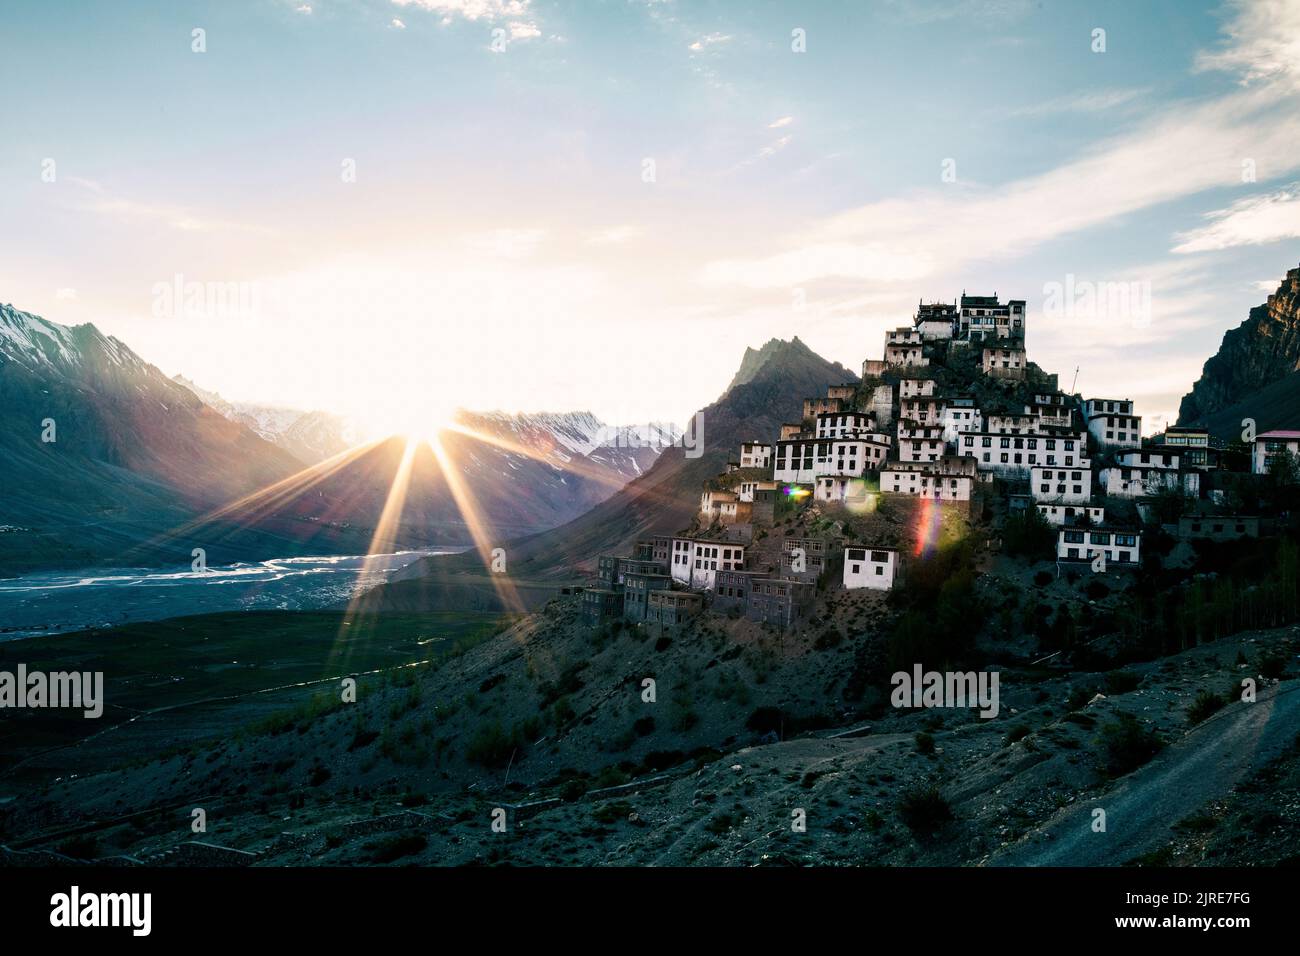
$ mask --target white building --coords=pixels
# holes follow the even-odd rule
[[[899,571],[899,551],[894,548],[849,546],[844,549],[843,586],[847,590],[858,589],[888,590],[892,588]]]
[[[948,502],[968,502],[972,497],[975,479],[969,475],[943,473],[937,470],[896,462],[888,465],[880,471],[880,487],[882,492],[927,498]]]
[[[814,487],[814,500],[826,503],[840,503],[848,505],[866,504],[871,496],[866,481],[860,477],[849,475],[824,475],[817,478]]]
[[[900,400],[900,420],[910,420],[923,425],[940,425],[940,420],[942,405],[942,400],[934,397],[915,397]]]
[[[924,425],[914,422],[900,419],[897,427],[898,457],[901,462],[933,462],[938,460],[945,454],[946,448],[942,425]]]
[[[987,431],[996,434],[1020,435],[1027,434],[1039,434],[1043,426],[1039,418],[1031,414],[1014,415],[996,414],[990,414],[987,418]]]
[[[857,437],[817,443],[814,458],[814,477],[833,475],[860,477],[868,470],[878,469],[886,462],[892,442],[890,436],[873,433],[866,433]]]
[[[1012,434],[986,433],[961,433],[957,448],[958,454],[976,459],[979,470],[1005,477],[1029,477],[1031,468],[1038,465],[1064,468],[1082,467],[1085,461],[1086,441],[1081,433],[1037,434]]]
[[[844,406],[844,399],[825,397],[823,398],[808,398],[804,400],[802,419],[809,420],[820,414],[828,412],[840,412]]]
[[[1200,472],[1194,470],[1185,472],[1176,467],[1168,467],[1152,464],[1120,464],[1102,469],[1099,474],[1099,480],[1107,495],[1114,497],[1135,498],[1154,496],[1164,492],[1178,492],[1189,497],[1198,497],[1200,488]]]
[[[1109,450],[1117,448],[1138,447],[1142,444],[1141,429],[1141,417],[1133,414],[1134,406],[1132,400],[1090,399],[1085,402],[1084,416],[1087,421],[1087,428],[1099,448]]]
[[[914,326],[924,340],[946,340],[952,338],[957,328],[957,310],[955,304],[941,303],[928,303],[920,302],[914,317]]]
[[[940,424],[943,429],[943,435],[945,442],[956,447],[961,432],[981,432],[984,428],[983,416],[980,409],[974,407],[972,398],[957,398],[948,400],[940,411]]]
[[[922,349],[919,343],[915,345],[907,344],[890,344],[885,347],[885,361],[887,365],[910,367],[921,367],[929,365],[929,359],[923,355]]]
[[[935,392],[936,382],[931,379],[904,378],[899,381],[899,399],[934,396]]]
[[[1085,460],[1076,467],[1070,468],[1042,466],[1032,466],[1031,471],[1030,486],[1031,494],[1035,502],[1047,502],[1070,505],[1080,505],[1089,503],[1092,495],[1092,472],[1089,461]]]
[[[1269,474],[1276,458],[1284,452],[1289,452],[1293,455],[1300,455],[1300,431],[1288,430],[1274,430],[1257,435],[1252,454],[1252,472],[1256,474]]]
[[[1042,503],[1037,503],[1036,508],[1043,516],[1047,523],[1054,526],[1063,526],[1076,524],[1085,515],[1091,525],[1103,525],[1105,518],[1105,510],[1103,506],[1095,505],[1073,505]]]
[[[1040,427],[1059,428],[1070,428],[1074,425],[1073,412],[1073,405],[1050,401],[1045,402],[1040,399],[1051,396],[1037,396],[1032,404],[1025,406],[1025,413],[1036,418]]]
[[[1132,566],[1139,564],[1141,532],[1119,529],[1097,528],[1075,528],[1063,527],[1058,531],[1057,554],[1058,561],[1091,561],[1099,554],[1103,554],[1107,565]]]
[[[818,441],[814,439],[789,439],[776,442],[773,464],[773,479],[780,483],[809,484],[815,479],[814,465]]]
[[[984,372],[989,377],[1019,379],[1024,377],[1027,369],[1027,352],[1022,348],[1007,346],[1005,347],[986,347],[981,350],[981,365]]]
[[[773,446],[769,443],[747,442],[741,444],[740,463],[740,468],[771,468]]]
[[[996,292],[993,296],[971,296],[963,293],[960,300],[960,309],[958,317],[957,337],[964,340],[979,341],[1016,339],[1024,340],[1026,331],[1026,304],[1024,300],[1010,300],[1006,303],[999,302]]]
[[[776,486],[775,481],[744,481],[739,485],[738,501],[752,503],[755,497],[755,492],[761,490],[774,490]]]
[[[887,331],[886,336],[886,345],[915,345],[919,346],[922,342],[921,333],[913,328],[901,327],[893,330]]]
[[[735,493],[727,491],[707,489],[702,492],[700,500],[700,519],[703,524],[710,524],[719,517],[719,508],[725,502],[734,502],[738,499]]]
[[[866,395],[864,409],[875,418],[876,428],[886,428],[893,422],[893,413],[894,387],[888,383],[872,387]]]
[[[670,571],[672,579],[696,590],[712,590],[717,571],[742,570],[744,562],[744,546],[734,543],[686,538],[674,538],[672,544],[672,556]]]
[[[815,436],[820,439],[837,438],[873,431],[872,417],[867,413],[844,411],[841,412],[826,412],[816,416]]]

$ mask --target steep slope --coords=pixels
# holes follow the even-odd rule
[[[0,524],[23,528],[0,538],[0,569],[95,560],[115,553],[191,515],[285,477],[302,467],[293,457],[224,417],[120,343],[89,324],[70,328],[0,304],[0,488]]]
[[[327,413],[233,403],[182,378],[169,379],[122,344],[88,324],[71,329],[4,305],[0,310],[0,482],[0,573],[95,564],[188,564],[194,547],[203,547],[212,563],[306,554],[358,554],[372,547],[410,549],[471,543],[470,518],[494,541],[530,534],[568,522],[649,469],[662,447],[654,441],[634,441],[590,415],[462,415],[461,430],[444,434],[443,445],[460,478],[449,484],[432,449],[422,445],[404,462],[407,446],[400,438],[358,446],[343,420]],[[406,493],[392,496],[394,521],[380,522],[394,487]],[[53,422],[53,442],[41,440],[46,420]]]
[[[1263,305],[1253,308],[1242,325],[1225,332],[1219,351],[1205,363],[1199,380],[1182,400],[1178,421],[1180,425],[1208,425],[1217,438],[1228,440],[1240,434],[1242,417],[1254,418],[1260,430],[1295,423],[1300,415],[1294,400],[1300,396],[1300,380],[1295,376],[1300,367],[1300,268],[1289,270],[1278,288]]]
[[[316,464],[344,451],[357,443],[359,437],[342,417],[321,411],[303,411],[298,409],[244,402],[230,402],[216,392],[202,388],[181,374],[173,379],[194,393],[205,403],[230,420],[244,425],[264,439],[280,447],[305,464]]]
[[[774,435],[807,395],[823,394],[828,385],[858,381],[854,373],[817,355],[796,337],[790,342],[774,340],[763,347],[761,363],[750,358],[745,380],[729,388],[718,400],[696,414],[701,427],[690,443],[699,447],[699,457],[688,457],[683,447],[668,448],[648,472],[587,513],[559,528],[507,544],[509,574],[513,582],[558,581],[572,578],[574,567],[590,567],[599,553],[627,550],[635,540],[649,535],[676,532],[690,523],[702,481],[724,470],[727,461],[736,457],[740,442]],[[378,605],[406,609],[443,606],[463,600],[468,592],[490,588],[477,551],[462,555],[425,559],[404,569],[399,579],[373,595]],[[550,595],[540,588],[535,598]]]

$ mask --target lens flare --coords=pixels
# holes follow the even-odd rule
[[[916,542],[915,554],[919,557],[932,554],[938,543],[942,517],[941,505],[935,500],[927,498],[922,500],[918,512],[915,538]]]

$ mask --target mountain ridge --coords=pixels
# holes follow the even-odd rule
[[[1218,351],[1204,363],[1201,375],[1181,401],[1177,424],[1205,426],[1218,440],[1229,441],[1238,437],[1244,417],[1255,420],[1258,431],[1296,422],[1295,408],[1300,408],[1300,267],[1289,269],[1277,288],[1262,305],[1253,308],[1239,326],[1225,331]]]

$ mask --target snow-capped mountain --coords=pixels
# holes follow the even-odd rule
[[[234,403],[182,379],[174,380],[92,325],[65,327],[6,305],[0,307],[0,525],[17,530],[0,535],[0,572],[104,563],[189,563],[193,547],[203,547],[211,563],[299,554],[358,554],[373,546],[403,458],[403,439],[360,445],[335,415]],[[445,433],[443,447],[464,481],[451,482],[433,452],[423,447],[410,466],[400,523],[381,544],[395,549],[471,543],[470,525],[500,541],[567,523],[612,495],[650,466],[665,443],[647,439],[676,437],[671,425],[638,430],[611,428],[588,413],[521,415],[464,413],[465,432]],[[352,454],[328,465],[315,464],[346,449]]]
[[[462,411],[457,418],[461,424],[483,435],[495,437],[528,450],[558,468],[572,467],[575,461],[584,460],[598,471],[624,483],[637,477],[650,467],[661,452],[680,438],[681,430],[669,423],[654,423],[644,426],[612,426],[603,422],[589,411],[566,413],[525,413],[511,414],[498,411],[479,413]]]
[[[320,411],[305,411],[294,408],[228,401],[217,392],[202,388],[179,373],[173,379],[193,392],[207,404],[230,420],[246,426],[261,437],[287,451],[306,464],[319,463],[357,444],[361,439],[357,429],[340,416]]]

